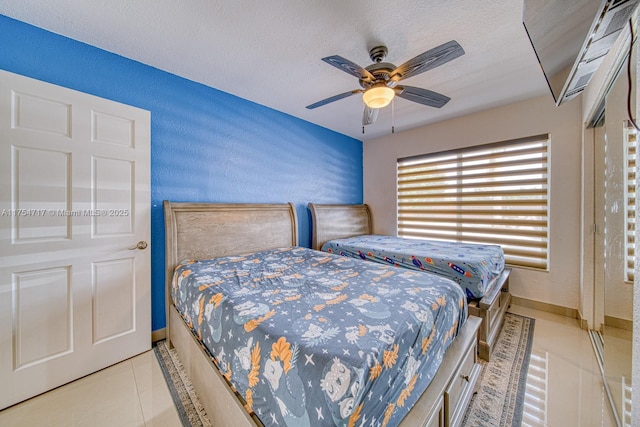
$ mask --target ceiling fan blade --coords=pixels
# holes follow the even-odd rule
[[[450,98],[439,93],[417,87],[405,86],[398,86],[395,88],[397,96],[418,103],[436,108],[440,108],[446,104],[450,99]]]
[[[313,109],[341,99],[345,98],[354,94],[360,93],[363,91],[358,89],[359,90],[355,90],[347,92],[342,93],[325,99],[317,102],[310,105],[306,106],[307,109]]]
[[[362,67],[342,57],[337,55],[326,57],[321,59],[331,65],[356,77],[366,82],[373,81],[375,80],[375,77],[368,71]]]
[[[464,54],[464,49],[454,40],[450,41],[423,53],[406,62],[391,72],[390,78],[396,82],[410,77],[442,65]]]
[[[362,119],[362,125],[365,126],[374,123],[378,117],[379,109],[370,108],[365,105],[364,107]]]

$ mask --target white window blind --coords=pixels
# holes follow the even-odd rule
[[[625,222],[625,280],[630,281],[634,281],[634,259],[635,237],[635,220],[636,198],[636,162],[637,140],[637,132],[631,123],[627,122],[625,128],[625,161],[626,165],[625,178],[625,199],[626,203]]]
[[[398,236],[403,237],[502,245],[507,264],[543,269],[548,269],[548,187],[548,157],[549,135],[544,135],[451,151],[399,159],[397,165]]]

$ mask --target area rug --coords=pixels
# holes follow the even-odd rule
[[[177,410],[180,419],[184,427],[211,427],[211,423],[207,417],[206,412],[197,395],[197,394],[185,372],[181,363],[174,349],[169,349],[164,340],[158,342],[154,347],[154,352],[157,358]]]
[[[481,376],[477,390],[466,412],[462,425],[468,427],[494,427],[521,426],[522,422],[525,390],[533,337],[535,320],[525,317],[506,312],[504,324],[491,355],[490,362],[483,364]]]
[[[462,425],[468,427],[495,427],[520,426],[522,419],[525,387],[534,330],[534,319],[529,318],[506,312],[504,325],[491,355],[491,361],[483,364],[481,376],[476,392],[465,415]],[[153,348],[168,385],[182,423],[186,427],[206,427],[211,426],[204,409],[183,369],[175,350],[167,348],[165,341],[161,341]]]

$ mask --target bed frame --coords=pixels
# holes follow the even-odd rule
[[[320,250],[323,244],[330,240],[374,233],[371,213],[368,205],[320,204],[308,203],[312,216],[312,248]],[[504,315],[510,303],[509,282],[510,269],[505,268],[500,276],[488,285],[488,290],[482,299],[469,301],[469,314],[482,318],[482,323],[478,335],[478,349],[480,358],[489,362],[492,348],[504,323]]]
[[[230,204],[176,203],[164,201],[166,244],[167,343],[174,347],[206,410],[211,423],[216,426],[262,426],[261,420],[245,411],[243,399],[231,387],[215,366],[208,352],[197,340],[176,309],[171,299],[171,285],[174,268],[183,259],[204,259],[288,246],[297,245],[297,226],[295,210],[293,204]],[[481,320],[470,315],[460,332],[445,354],[440,367],[428,388],[401,423],[402,427],[426,426],[431,427],[458,426],[461,422],[480,372],[476,357],[477,333]]]

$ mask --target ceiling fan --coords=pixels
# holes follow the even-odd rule
[[[398,67],[390,63],[383,61],[388,52],[386,46],[379,46],[372,48],[369,52],[369,56],[374,63],[364,68],[338,55],[321,58],[327,63],[358,78],[361,88],[335,95],[307,106],[306,109],[313,109],[355,94],[363,93],[364,108],[362,120],[362,126],[374,123],[377,117],[379,109],[388,105],[396,95],[402,98],[428,106],[442,108],[451,98],[436,92],[412,86],[398,85],[400,81],[442,65],[464,54],[464,50],[454,39],[427,51],[417,56]]]

